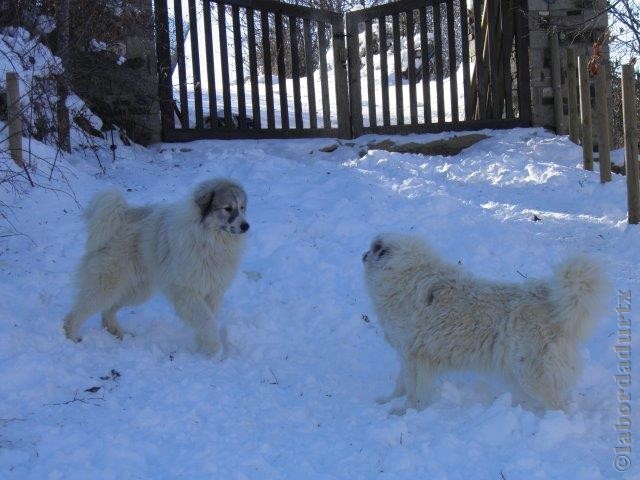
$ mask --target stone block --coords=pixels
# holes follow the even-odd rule
[[[126,56],[127,60],[137,59],[146,57],[147,53],[148,53],[144,39],[138,36],[126,36]]]

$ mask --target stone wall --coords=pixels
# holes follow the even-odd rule
[[[572,46],[578,55],[590,55],[592,44],[602,36],[607,27],[607,15],[596,15],[606,7],[606,0],[528,0],[529,13],[528,17],[530,36],[530,53],[532,116],[533,125],[555,129],[549,34],[555,30],[559,35],[562,66],[566,65],[565,47]],[[566,100],[567,94],[566,90],[562,93],[565,99],[564,114],[568,115]],[[563,68],[562,76],[564,85],[566,74]],[[569,125],[566,119],[564,125]]]
[[[137,142],[143,144],[159,142],[161,133],[158,96],[158,88],[153,16],[150,0],[129,0],[122,3],[122,10],[117,10],[114,15],[107,15],[111,10],[100,11],[82,28],[74,24],[74,18],[84,22],[76,16],[87,8],[86,1],[71,0],[72,12],[70,66],[72,88],[107,125],[112,123],[125,130],[127,136]],[[99,42],[92,45],[93,34]],[[75,16],[73,11],[74,3],[78,10]],[[104,38],[106,46],[99,44]],[[94,22],[101,24],[89,25]]]

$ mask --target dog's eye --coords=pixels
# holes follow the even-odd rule
[[[239,209],[244,212],[245,210],[245,206],[243,206]]]
[[[375,242],[373,246],[373,252],[375,253],[379,251],[382,247],[382,246],[379,242]]]
[[[234,209],[230,206],[226,206],[224,210],[229,213],[231,213],[233,210]]]

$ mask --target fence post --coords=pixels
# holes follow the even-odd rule
[[[580,91],[580,109],[582,128],[583,166],[585,170],[593,171],[593,145],[591,121],[591,108],[589,83],[588,60],[586,56],[580,56],[578,59],[578,64]]]
[[[625,162],[627,182],[628,208],[628,224],[638,224],[640,220],[640,197],[638,153],[638,134],[635,92],[635,82],[633,66],[629,64],[622,66],[622,90],[623,112],[625,155]]]
[[[598,146],[600,177],[602,183],[611,181],[610,139],[609,136],[609,120],[607,102],[606,66],[604,63],[599,66],[595,86],[595,98],[596,102],[595,119],[598,136]]]
[[[558,34],[557,33],[553,33],[550,40],[551,46],[552,76],[552,80],[554,99],[554,107],[555,129],[557,134],[565,133],[565,129],[563,123],[563,107],[562,98],[561,77],[560,54]]]
[[[7,95],[9,140],[9,148],[11,157],[19,168],[24,169],[25,167],[22,154],[23,153],[22,136],[22,122],[20,98],[19,85],[19,78],[16,72],[6,72]]]
[[[570,140],[577,145],[579,141],[579,127],[578,118],[577,99],[576,95],[577,91],[576,76],[577,78],[576,63],[576,54],[574,48],[567,48],[567,86],[569,118],[569,132]]]

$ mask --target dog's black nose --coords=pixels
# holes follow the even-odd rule
[[[240,228],[243,233],[247,231],[248,230],[250,226],[247,222],[243,222],[240,226]]]
[[[365,252],[362,256],[362,261],[365,262],[367,261],[368,253],[369,252]]]

